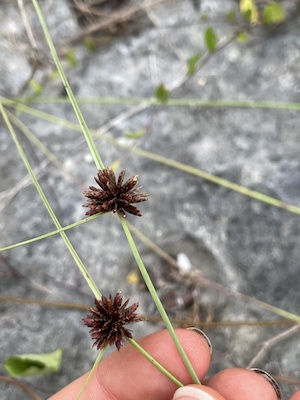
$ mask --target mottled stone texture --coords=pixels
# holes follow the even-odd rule
[[[143,216],[137,220],[128,215],[128,220],[173,257],[184,252],[201,276],[293,313],[299,312],[300,221],[298,216],[255,200],[182,171],[117,146],[100,135],[97,145],[106,166],[116,163],[129,177],[138,174],[144,192],[152,194],[140,207]],[[90,127],[124,144],[143,149],[211,173],[230,181],[300,207],[299,111],[279,108],[169,106],[149,107],[138,113],[133,105],[82,104],[82,110]],[[73,45],[78,65],[72,69],[63,58],[73,89],[78,97],[150,97],[161,82],[167,87],[176,83],[188,58],[204,49],[202,36],[207,25],[213,26],[222,42],[239,26],[226,21],[225,14],[231,8],[237,9],[237,1],[202,0],[200,12],[208,18],[200,18],[191,1],[168,2],[149,11],[150,20],[132,34],[115,37],[92,53],[79,43]],[[272,102],[298,102],[300,85],[299,66],[299,21],[294,19],[273,30],[263,26],[254,29],[247,44],[234,41],[221,51],[215,53],[200,71],[180,88],[173,97],[189,99],[260,100]],[[0,301],[0,364],[8,356],[16,353],[49,352],[61,347],[65,348],[62,371],[53,375],[24,379],[44,398],[87,370],[97,355],[81,320],[87,312],[36,305],[28,305]],[[40,182],[62,226],[84,218],[82,191],[88,188],[97,172],[82,135],[77,131],[26,113],[18,113],[18,117],[63,164],[57,168],[19,132],[24,149],[40,178]],[[94,298],[60,237],[56,236],[0,254],[0,295],[70,302],[91,306]],[[131,285],[126,278],[136,267],[117,216],[107,215],[69,231],[68,235],[102,292],[107,295],[120,289],[125,297],[140,302],[140,312],[154,314],[154,307],[142,285]],[[0,120],[0,208],[0,247],[49,232],[55,228],[24,167],[7,129]],[[171,316],[191,318],[191,305],[186,312],[178,306],[178,297],[188,298],[192,292],[200,303],[200,320],[266,320],[280,318],[251,302],[238,300],[217,288],[206,286],[195,288],[194,283],[177,282],[170,273],[170,266],[138,240],[138,246]],[[29,41],[15,2],[5,2],[0,7],[0,96],[32,95],[31,88],[19,93],[31,74]],[[211,373],[227,366],[246,366],[254,355],[260,343],[287,328],[255,326],[208,328],[215,350]],[[255,365],[277,375],[284,374],[299,380],[299,355],[295,350],[298,338],[292,337],[274,348]],[[57,46],[80,29],[69,1],[56,0],[41,2]],[[26,4],[43,62],[33,79],[42,84],[45,96],[64,94],[60,80],[48,78],[53,65],[32,7]],[[32,103],[32,107],[69,121],[77,122],[70,105]],[[17,389],[0,383],[0,397],[12,400],[28,398]],[[160,328],[151,322],[134,325],[133,332],[136,338]],[[137,141],[125,137],[125,133],[142,131],[146,133]],[[283,386],[286,395],[294,388]]]

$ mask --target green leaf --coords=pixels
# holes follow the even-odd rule
[[[83,40],[84,45],[89,52],[95,52],[96,48],[95,40],[92,37],[88,36],[84,38],[84,42]]]
[[[54,80],[58,78],[59,78],[59,71],[58,73],[57,69],[56,69],[52,71],[50,75],[50,79]]]
[[[169,97],[169,92],[162,83],[156,88],[155,92],[155,96],[158,102],[162,103],[166,103],[168,101]]]
[[[66,54],[66,57],[70,66],[70,67],[75,68],[77,66],[77,62],[75,54],[75,51],[73,49],[69,49]]]
[[[127,132],[125,133],[125,137],[129,139],[136,139],[140,138],[145,135],[146,131],[147,130],[143,129],[138,131],[132,132]]]
[[[242,32],[238,33],[236,37],[238,41],[242,42],[243,43],[247,43],[249,39],[249,38],[246,32]]]
[[[284,22],[286,17],[285,12],[281,4],[277,2],[271,2],[264,7],[263,14],[263,21],[267,24],[278,24]]]
[[[226,16],[226,20],[229,22],[234,22],[236,19],[235,10],[231,9],[228,12],[227,10]]]
[[[211,52],[215,51],[218,40],[217,36],[213,28],[209,27],[205,30],[204,37],[204,39],[205,45],[208,51]]]
[[[32,89],[34,93],[38,95],[42,93],[43,89],[42,87],[36,80],[32,79],[31,79],[29,83],[30,88]]]
[[[44,354],[29,354],[15,355],[7,358],[4,362],[4,366],[7,371],[12,377],[23,376],[30,376],[60,371],[63,349],[58,349],[52,353]]]
[[[188,71],[187,71],[189,75],[193,75],[196,71],[196,67],[198,62],[201,58],[202,54],[199,52],[194,55],[187,60],[187,65]]]
[[[254,0],[240,0],[240,11],[246,19],[250,21],[252,24],[256,24],[259,23],[259,16],[256,5]]]

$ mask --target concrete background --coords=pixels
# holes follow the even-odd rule
[[[194,266],[193,272],[230,288],[296,314],[299,309],[299,217],[147,158],[110,143],[102,135],[96,143],[106,166],[116,163],[130,176],[139,172],[143,190],[152,194],[149,202],[141,204],[142,218],[128,217],[129,221],[174,258],[183,252]],[[300,114],[297,110],[254,108],[175,106],[150,106],[139,112],[131,105],[82,104],[82,110],[90,128],[98,130],[111,126],[106,135],[119,143],[141,148],[200,169],[296,206],[300,206],[299,134]],[[243,23],[238,16],[237,1],[203,0],[198,11],[191,0],[167,2],[151,8],[123,26],[118,34],[103,32],[109,41],[90,53],[80,42],[69,45],[75,50],[77,66],[71,69],[64,60],[74,92],[79,98],[112,97],[151,97],[160,82],[171,88],[181,76],[187,59],[199,51],[204,52],[203,32],[208,25],[213,26],[223,44]],[[274,29],[261,25],[249,32],[249,42],[244,44],[235,40],[213,55],[200,71],[172,94],[173,98],[191,99],[258,100],[281,102],[298,102],[300,97],[299,54],[300,50],[299,21],[295,16],[296,2],[283,2],[288,17],[286,23]],[[82,310],[70,310],[36,304],[28,305],[2,300],[0,304],[0,361],[13,354],[54,351],[58,347],[64,347],[62,370],[56,374],[24,379],[42,398],[46,398],[91,367],[96,356],[86,329],[81,320],[87,313]],[[82,191],[92,184],[96,168],[80,133],[26,113],[17,113],[18,117],[61,161],[68,172],[56,167],[20,133],[19,137],[32,164],[40,173],[40,182],[62,225],[66,225],[84,218]],[[89,306],[93,303],[91,293],[60,237],[56,236],[0,254],[0,296],[69,302]],[[130,284],[126,276],[137,270],[118,219],[111,215],[106,215],[67,232],[69,237],[102,292],[108,294],[121,289],[124,296],[140,302],[141,313],[156,315],[153,304],[142,284]],[[196,287],[190,281],[174,279],[169,264],[138,240],[138,247],[170,315],[192,321],[260,321],[281,319],[251,302],[241,301],[212,285]],[[0,120],[0,210],[0,247],[10,245],[54,230],[53,224],[33,185],[26,183],[27,172],[4,123]],[[8,97],[33,94],[26,84],[31,72],[30,58],[31,50],[19,9],[13,1],[0,4],[0,95]],[[285,330],[288,326],[225,326],[204,328],[211,338],[215,351],[210,374],[229,366],[246,367],[265,341]],[[271,349],[255,366],[266,369],[272,374],[300,380],[299,332]],[[70,2],[61,0],[40,2],[58,49],[62,49],[62,43],[81,29]],[[26,7],[35,35],[42,64],[33,78],[43,86],[43,96],[62,96],[64,92],[59,79],[48,79],[54,68],[32,6],[27,2]],[[76,123],[71,105],[36,102],[28,106]],[[162,328],[161,324],[147,322],[133,327],[135,338]],[[20,390],[0,383],[0,392],[3,399],[20,399]],[[143,130],[147,132],[138,142],[125,138],[125,133]],[[173,305],[192,292],[195,298],[183,307]],[[234,23],[226,21],[226,11],[234,9],[238,18]],[[286,397],[297,387],[280,382]]]

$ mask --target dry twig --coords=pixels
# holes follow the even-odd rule
[[[42,400],[35,392],[26,385],[23,383],[13,378],[8,377],[4,376],[0,376],[0,381],[13,385],[17,386],[22,390],[29,395],[35,400]]]
[[[250,361],[246,368],[250,368],[254,366],[254,365],[258,365],[259,362],[265,355],[270,349],[273,346],[284,340],[288,337],[300,331],[300,324],[297,324],[297,325],[290,328],[266,341],[262,343],[261,348],[254,358]]]

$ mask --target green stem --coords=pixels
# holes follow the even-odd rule
[[[289,312],[269,304],[248,296],[236,292],[232,292],[232,295],[236,296],[236,295],[244,301],[248,302],[252,302],[265,309],[273,313],[298,323],[300,323],[300,316]],[[94,215],[61,228],[47,233],[43,235],[21,242],[8,246],[0,248],[0,252],[7,250],[12,249],[44,239],[55,235],[59,233],[76,227],[98,217],[99,214]],[[164,259],[171,263],[173,265],[177,265],[176,260],[172,259],[169,254],[165,252],[154,243],[150,239],[144,235],[136,228],[132,225],[127,222],[131,231],[138,236],[140,240]]]
[[[91,152],[98,168],[103,170],[104,166],[98,152],[91,134],[88,129],[80,110],[78,104],[69,84],[60,62],[54,45],[47,26],[37,0],[31,0],[34,6],[43,30],[54,61],[68,95],[73,106],[75,112],[88,144]],[[178,339],[166,313],[155,291],[145,267],[143,267],[143,274],[148,282],[148,287],[152,295],[157,306],[159,306],[160,312],[173,339],[178,350],[182,357],[184,362],[195,382],[199,384],[199,380]],[[134,246],[136,255],[137,250],[132,238],[130,232],[127,228],[130,238],[131,247]],[[139,256],[139,264],[143,264]],[[61,236],[65,235],[65,233],[61,231]],[[124,225],[122,221],[122,225],[124,229]],[[57,225],[57,229],[61,227]]]
[[[95,215],[94,215],[84,219],[58,229],[47,233],[40,236],[35,237],[18,243],[1,248],[0,247],[0,252],[16,248],[25,245],[30,244],[35,242],[52,236],[62,232],[76,227],[79,226],[84,223],[96,218],[100,216],[102,214],[97,214]]]
[[[163,164],[201,178],[208,181],[212,182],[217,185],[222,186],[229,189],[244,195],[284,210],[295,214],[300,215],[300,207],[295,206],[280,200],[248,188],[212,174],[200,169],[191,166],[163,156],[141,149],[137,147],[130,147],[124,144],[118,143],[118,146],[128,149],[135,153],[159,163]]]
[[[257,299],[250,296],[245,295],[239,292],[233,290],[213,281],[207,279],[202,276],[199,282],[203,284],[204,283],[209,287],[213,287],[219,290],[221,294],[225,289],[225,292],[248,303],[253,303],[266,310],[283,317],[287,319],[295,322],[300,323],[300,316],[269,304]],[[178,269],[178,265],[175,259],[158,246],[135,227],[127,221],[127,223],[130,229],[144,244],[151,249],[163,259]]]
[[[300,110],[300,102],[281,102],[261,100],[239,100],[231,99],[233,100],[217,99],[201,99],[183,98],[181,99],[170,99],[162,106],[167,107],[209,107],[216,108],[214,107],[239,108],[262,109]],[[155,98],[127,98],[109,97],[81,98],[77,98],[77,102],[83,104],[121,105],[135,105],[144,104],[150,106],[154,105],[161,106],[161,104]],[[15,101],[24,102],[50,104],[63,104],[69,101],[63,97],[47,97],[39,96],[35,98],[14,98]]]
[[[95,297],[100,298],[101,294],[95,283],[92,279],[90,275],[79,256],[72,245],[66,234],[63,230],[54,212],[43,191],[33,171],[25,153],[11,124],[7,114],[3,106],[0,102],[0,111],[14,141],[21,157],[32,179],[34,184],[52,219],[57,229],[60,230],[60,233],[68,249],[76,263],[89,286],[94,293]]]
[[[267,195],[247,188],[243,186],[209,173],[200,169],[154,153],[142,149],[135,146],[134,147],[126,145],[113,138],[105,137],[101,138],[119,147],[124,148],[151,160],[171,167],[212,182],[218,185],[240,193],[247,196],[276,207],[295,214],[300,215],[300,207],[293,205]],[[0,101],[3,100],[3,103],[13,106],[18,110],[26,112],[39,118],[42,118],[51,122],[52,123],[57,123],[70,129],[79,130],[77,125],[71,122],[63,120],[40,111],[31,108],[21,104],[16,104],[9,100],[0,97]],[[92,133],[97,134],[97,131]]]
[[[43,153],[45,154],[49,161],[56,165],[57,168],[61,170],[71,179],[76,182],[76,177],[70,173],[70,172],[66,167],[63,162],[62,162],[57,158],[55,154],[48,150],[48,149],[33,133],[29,128],[16,117],[13,113],[6,110],[7,113],[10,120],[31,142],[33,144]]]
[[[144,356],[160,371],[166,376],[179,387],[181,387],[184,385],[177,379],[167,370],[159,363],[147,352],[134,340],[130,338],[126,337],[126,340],[132,345]]]
[[[178,338],[170,320],[158,296],[154,286],[143,262],[133,239],[130,231],[128,227],[126,219],[120,216],[120,220],[124,231],[133,254],[142,276],[148,289],[159,312],[164,322],[166,327],[169,332],[180,355],[188,371],[194,382],[200,384],[199,379],[194,369],[183,348]]]
[[[58,56],[52,39],[46,23],[40,8],[37,0],[31,0],[34,6],[37,14],[45,36],[47,42],[53,59],[55,63],[65,89],[67,93],[76,115],[83,133],[95,162],[98,169],[103,169],[104,165],[101,158],[94,141],[90,133],[86,123],[77,102],[64,71],[61,64]]]
[[[105,347],[101,349],[96,359],[92,368],[89,373],[87,378],[77,398],[77,400],[81,400],[84,392],[94,373],[97,366],[101,360],[106,349],[106,347]]]

